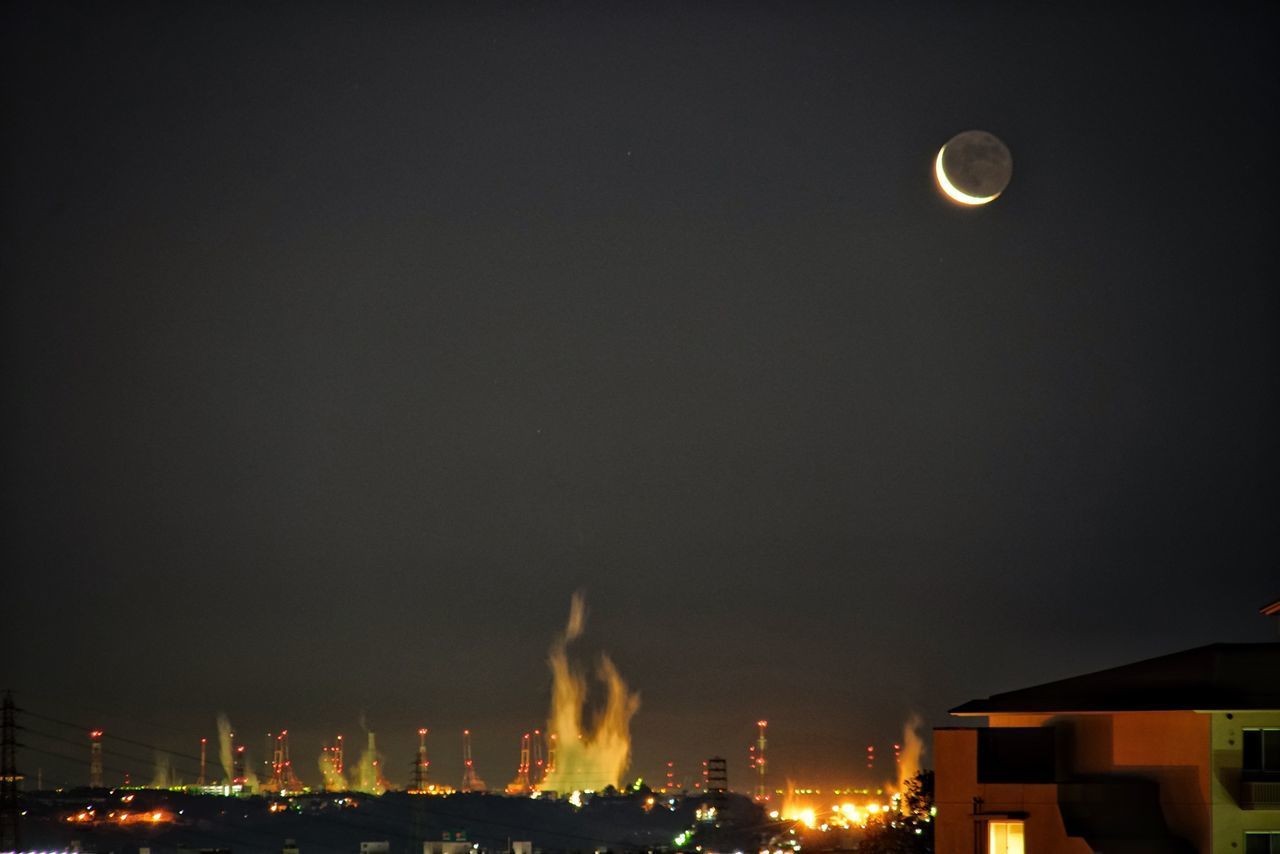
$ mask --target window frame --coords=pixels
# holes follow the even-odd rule
[[[1243,834],[1243,843],[1242,854],[1248,854],[1249,846],[1249,837],[1269,837],[1268,846],[1268,854],[1280,854],[1280,830],[1274,831],[1264,831],[1245,831]]]
[[[1255,727],[1241,727],[1241,771],[1246,779],[1271,779],[1280,778],[1280,726],[1259,726]],[[1251,765],[1248,746],[1248,734],[1257,733],[1258,755],[1256,765]],[[1268,741],[1272,742],[1272,749],[1268,751]]]
[[[1026,854],[1027,846],[1026,820],[1021,818],[1006,818],[990,819],[986,822],[986,836],[985,854],[1011,854],[1007,841],[1008,835],[1006,830],[1005,838],[1006,843],[1002,851],[997,852],[994,848],[992,834],[996,827],[1000,825],[1009,826],[1017,826],[1021,831],[1021,851],[1015,854]]]

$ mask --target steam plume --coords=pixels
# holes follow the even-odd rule
[[[923,723],[919,715],[913,712],[904,725],[899,776],[899,786],[898,791],[905,792],[907,782],[913,778],[920,770],[920,761],[924,747],[923,740],[919,731]]]
[[[366,747],[362,752],[357,765],[357,781],[356,790],[371,794],[380,795],[386,791],[388,784],[381,774],[381,759],[376,747],[375,733],[369,730],[364,713],[360,713],[359,722],[361,729],[365,732],[367,741]]]
[[[156,750],[155,755],[154,773],[150,788],[157,789],[166,789],[174,785],[171,758],[167,752]]]
[[[225,713],[218,713],[217,718],[217,725],[219,741],[219,754],[220,762],[224,772],[224,778],[228,784],[235,778],[232,755],[232,732],[231,724]]]
[[[220,712],[217,717],[217,726],[219,737],[219,757],[228,784],[232,783],[236,777],[233,755],[233,731],[231,723],[226,714]],[[244,785],[251,791],[258,789],[258,779],[249,762],[246,751],[244,758]]]
[[[639,707],[639,695],[631,692],[608,655],[602,654],[597,667],[597,677],[606,687],[606,704],[596,715],[591,727],[583,727],[583,708],[587,698],[586,680],[579,670],[571,666],[567,654],[568,644],[581,635],[585,622],[585,604],[581,593],[574,593],[566,629],[551,645],[549,661],[553,682],[548,732],[558,740],[557,766],[548,773],[540,788],[556,791],[601,790],[611,785],[617,787],[628,764],[630,748],[629,723]]]
[[[329,792],[339,792],[348,791],[349,787],[344,773],[339,764],[337,754],[338,747],[323,748],[318,761],[319,767],[322,773],[325,790]]]

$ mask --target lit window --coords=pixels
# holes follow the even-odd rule
[[[1245,854],[1280,854],[1280,832],[1250,832],[1245,834]]]
[[[988,825],[988,854],[1025,854],[1024,839],[1024,821],[991,821]]]
[[[1245,728],[1242,732],[1243,749],[1242,754],[1242,769],[1247,772],[1272,774],[1280,772],[1280,728]]]

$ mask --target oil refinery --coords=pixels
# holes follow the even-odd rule
[[[362,713],[357,736],[325,735],[316,758],[297,762],[290,727],[267,732],[260,743],[237,729],[225,711],[213,716],[214,733],[189,736],[190,752],[165,749],[97,727],[81,729],[77,739],[49,733],[45,728],[74,726],[60,717],[25,708],[24,734],[58,741],[63,751],[54,755],[74,761],[64,750],[75,749],[84,770],[80,781],[46,788],[39,770],[34,781],[11,770],[5,778],[19,783],[24,807],[21,817],[27,839],[45,849],[78,845],[78,850],[282,850],[284,838],[313,850],[351,850],[372,834],[388,838],[386,851],[421,851],[449,842],[451,851],[508,851],[516,837],[539,850],[786,851],[835,850],[855,844],[859,835],[875,823],[931,820],[911,795],[921,749],[918,718],[909,720],[900,739],[878,755],[893,758],[891,767],[876,768],[876,744],[867,745],[867,769],[852,776],[881,783],[823,789],[778,778],[769,748],[769,721],[754,721],[755,739],[745,747],[738,790],[730,787],[728,759],[710,755],[689,775],[669,759],[652,784],[628,775],[632,765],[631,722],[641,702],[607,654],[597,658],[599,707],[590,709],[588,676],[569,656],[570,645],[583,634],[585,610],[581,596],[574,596],[565,628],[551,642],[548,660],[551,682],[546,726],[527,729],[510,739],[513,768],[509,782],[489,785],[479,771],[469,727],[447,739],[461,757],[459,778],[443,780],[432,772],[430,750],[438,750],[439,733],[418,725],[414,754],[388,762]],[[121,760],[136,760],[139,748],[151,751],[154,768],[148,783],[133,779]],[[6,740],[18,729],[12,698],[6,700]],[[387,768],[406,769],[407,784],[393,784]]]

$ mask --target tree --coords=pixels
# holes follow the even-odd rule
[[[923,770],[908,781],[898,812],[886,812],[875,815],[867,825],[865,837],[858,849],[873,854],[932,854],[934,847],[933,809],[934,805],[934,773],[930,770]]]

